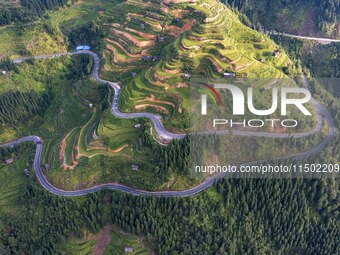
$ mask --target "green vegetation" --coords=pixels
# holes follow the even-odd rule
[[[66,4],[66,0],[23,0],[19,2],[15,1],[2,1],[0,4],[1,9],[0,10],[0,25],[10,24],[12,22],[29,22],[36,19],[36,18],[41,16],[48,10],[54,9],[58,7],[62,6]]]
[[[238,10],[247,16],[241,16],[245,23],[250,25],[253,24],[260,26],[262,24],[269,28],[273,28],[280,31],[306,35],[323,35],[335,37],[339,37],[338,23],[340,16],[340,6],[338,0],[327,0],[323,1],[315,0],[290,0],[282,1],[260,0],[251,0],[247,1],[243,0],[225,0],[224,2],[233,8]]]
[[[54,39],[66,37],[72,47],[78,43],[86,43],[85,38],[92,38],[93,47],[105,56],[111,55],[111,62],[106,59],[102,66],[102,76],[111,80],[119,79],[123,88],[120,102],[122,111],[146,111],[160,114],[167,128],[176,132],[188,131],[190,90],[188,82],[182,77],[184,73],[199,74],[214,78],[221,77],[224,71],[235,72],[238,77],[286,77],[283,71],[293,66],[284,51],[267,37],[243,25],[235,14],[217,1],[196,5],[192,3],[170,4],[161,9],[159,2],[151,3],[135,1],[123,2],[85,2],[55,11],[48,12],[42,31],[46,30]],[[146,120],[124,120],[115,118],[108,109],[112,99],[112,90],[104,85],[99,85],[90,78],[92,62],[87,55],[50,60],[38,60],[21,64],[14,70],[11,62],[7,60],[2,65],[10,70],[8,76],[1,78],[4,93],[20,93],[26,91],[34,96],[17,120],[6,113],[6,118],[14,119],[12,125],[6,119],[6,125],[0,135],[1,141],[12,140],[16,137],[34,133],[44,137],[43,162],[52,166],[51,170],[46,173],[54,185],[68,189],[80,188],[113,181],[135,187],[153,190],[182,189],[189,187],[203,180],[188,177],[189,145],[187,141],[173,142],[166,148],[161,148],[149,134],[151,126]],[[242,162],[262,158],[297,152],[289,149],[293,141],[284,141],[268,139],[238,138],[227,138],[226,141],[244,144],[244,148],[233,149],[231,156],[239,164],[241,150],[248,151],[249,157],[243,157]],[[260,85],[264,88],[256,96],[256,102],[269,101],[265,84]],[[300,146],[304,150],[317,143],[323,137],[321,134]],[[274,148],[268,153],[263,150],[253,153],[252,148],[257,146]],[[314,125],[315,120],[311,119],[301,129],[309,128]],[[28,124],[24,126],[12,126],[28,119]],[[14,110],[18,101],[6,99],[12,103]],[[157,56],[153,59],[142,59],[144,56]],[[138,171],[132,170],[132,165],[138,165]],[[273,53],[277,50],[281,52],[276,58]],[[32,28],[40,25],[40,19]],[[141,128],[135,128],[135,124],[141,124]],[[83,19],[73,18],[79,14]],[[286,149],[279,150],[277,144]],[[129,21],[121,26],[123,20]],[[88,107],[91,102],[93,108]],[[108,65],[112,65],[112,71]]]
[[[203,0],[197,3],[156,1],[69,1],[68,6],[48,12],[66,1],[31,1],[12,2],[11,10],[0,3],[0,22],[13,23],[0,27],[0,71],[5,70],[5,74],[0,73],[0,143],[35,133],[43,138],[43,164],[48,163],[52,169],[43,171],[53,185],[66,189],[79,189],[110,182],[122,183],[132,187],[150,190],[180,190],[189,188],[203,180],[207,176],[192,176],[189,170],[191,138],[207,143],[199,158],[209,162],[216,160],[207,153],[217,137],[186,137],[182,140],[174,140],[167,146],[160,146],[150,134],[151,122],[140,119],[118,119],[111,114],[110,109],[113,92],[107,86],[98,84],[91,77],[92,61],[88,56],[65,57],[56,59],[28,61],[16,66],[4,55],[13,59],[19,55],[34,55],[72,50],[77,43],[89,43],[103,59],[101,77],[121,83],[122,89],[121,111],[146,111],[160,114],[167,127],[173,131],[188,130],[190,90],[188,80],[183,77],[185,73],[207,78],[221,78],[223,72],[235,72],[237,77],[263,78],[282,77],[301,74],[301,44],[289,42],[288,51],[294,61],[289,59],[284,50],[267,37],[242,24],[238,16],[220,2]],[[340,231],[338,216],[339,179],[225,179],[217,181],[214,186],[192,197],[180,198],[141,197],[110,190],[105,190],[82,197],[70,198],[57,197],[42,188],[33,174],[32,163],[34,152],[33,144],[26,144],[12,149],[0,149],[0,254],[91,254],[104,241],[104,254],[124,254],[124,247],[133,247],[133,254],[214,254],[337,254]],[[325,126],[321,132],[306,139],[276,139],[229,136],[220,144],[226,163],[235,164],[286,155],[306,150],[319,143],[327,135]],[[340,122],[339,109],[335,85],[327,91],[324,84],[315,80],[310,86],[316,98],[329,109],[338,128]],[[339,134],[336,139],[323,151],[312,158],[296,161],[275,162],[284,164],[339,163]],[[314,74],[331,74],[337,77],[337,48],[324,47],[319,52],[327,58],[334,58],[334,68],[310,60],[308,66]],[[267,84],[263,83],[256,98],[260,103],[269,101]],[[24,14],[31,8],[35,9],[26,16],[30,22],[12,16],[19,8]],[[327,23],[333,22],[334,8],[327,7]],[[284,18],[291,11],[281,10]],[[6,159],[14,158],[14,163],[7,164]],[[308,10],[301,10],[303,17],[308,14]],[[240,16],[244,23],[249,22],[245,16]],[[27,177],[23,172],[24,168],[30,170]],[[271,1],[271,7],[276,6],[277,1]],[[250,1],[242,1],[247,8]],[[302,23],[294,21],[298,28]],[[256,3],[261,8],[262,0]],[[149,59],[142,56],[157,56]],[[308,126],[314,125],[310,119]]]
[[[137,197],[112,191],[105,191],[79,198],[72,199],[57,197],[36,186],[38,185],[30,177],[23,188],[21,209],[15,217],[2,214],[0,218],[0,250],[3,254],[28,252],[79,254],[90,252],[96,244],[87,237],[100,234],[102,229],[109,224],[114,224],[124,230],[139,236],[143,235],[148,247],[156,247],[157,254],[207,254],[228,253],[245,254],[262,253],[291,254],[292,250],[307,254],[335,254],[338,246],[339,224],[337,217],[339,206],[336,199],[338,190],[337,179],[322,180],[316,179],[305,180],[229,179],[219,181],[210,189],[192,197],[180,198]],[[148,249],[133,236],[124,234],[115,228],[111,235],[112,242],[106,247],[108,255],[125,245],[134,247],[135,252],[139,251],[143,254],[149,254]],[[84,228],[90,231],[84,236]]]
[[[126,247],[131,247],[133,251],[128,254],[137,255],[148,255],[152,254],[151,250],[147,247],[146,247],[142,238],[139,238],[135,236],[122,231],[118,228],[114,228],[112,231],[111,236],[112,240],[105,251],[104,255],[105,254],[110,255],[108,254],[113,254],[122,255],[127,253],[124,251]]]
[[[141,110],[155,112],[162,115],[167,128],[174,131],[188,130],[188,109],[186,88],[189,84],[183,75],[187,73],[207,78],[223,77],[223,72],[236,72],[238,77],[286,77],[282,71],[292,64],[283,52],[278,58],[274,57],[274,53],[278,48],[270,39],[244,26],[238,19],[236,15],[217,1],[201,3],[197,5],[188,3],[169,5],[168,16],[162,11],[153,16],[149,12],[150,4],[137,5],[134,13],[129,9],[128,13],[121,11],[118,17],[113,18],[111,29],[106,38],[107,48],[103,51],[106,61],[103,69],[105,77],[113,78],[117,72],[121,75],[131,75],[135,71],[137,76],[129,81],[127,77],[122,91],[121,109],[128,112]],[[155,19],[160,21],[166,20],[169,15],[173,18],[183,11],[180,19],[184,24],[180,33],[176,34],[176,29],[169,25],[164,27],[161,32],[151,21]],[[130,21],[125,27],[125,32],[121,31],[122,27],[118,22],[123,16],[126,20],[132,17],[140,20],[138,24],[143,24],[146,29],[139,29],[139,35],[144,37],[144,46],[139,47],[139,52],[135,50],[136,40],[140,41],[136,35],[136,22]],[[145,69],[145,64],[149,66],[146,71],[136,70],[136,62],[139,58],[139,68]],[[159,36],[163,34],[164,42],[157,40],[154,36]],[[142,59],[148,55],[157,57],[150,60]],[[131,3],[120,4],[122,9]],[[147,15],[147,19],[141,19],[142,14]],[[124,66],[125,73],[121,70],[120,66]],[[166,42],[167,46],[160,49]],[[185,10],[191,12],[186,14]]]
[[[32,161],[34,151],[34,147],[30,144],[26,144],[15,148],[7,150],[8,149],[0,149],[0,215],[5,213],[15,215],[17,210],[20,206],[20,200],[21,196],[24,191],[24,187],[26,183],[27,176],[25,176],[24,170],[27,169],[31,175],[32,173],[32,169],[30,165]],[[14,162],[9,164],[4,160],[9,160],[14,159]]]
[[[95,246],[96,242],[96,241],[91,239],[89,240],[82,238],[69,238],[66,243],[62,245],[61,250],[63,250],[65,254],[83,255],[89,255],[93,254],[93,250]]]

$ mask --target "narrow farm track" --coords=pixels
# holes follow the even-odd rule
[[[227,173],[220,173],[208,178],[205,181],[190,189],[178,191],[149,191],[132,188],[124,185],[113,183],[109,183],[95,186],[91,188],[71,191],[63,190],[54,187],[47,179],[42,170],[40,165],[43,146],[42,139],[37,136],[27,136],[12,142],[0,145],[0,147],[13,147],[29,141],[36,143],[36,150],[34,160],[34,167],[38,180],[45,189],[56,195],[69,197],[80,196],[95,192],[106,188],[114,190],[117,190],[135,195],[139,195],[163,197],[169,197],[173,196],[182,197],[190,196],[198,193],[213,185],[215,180],[225,177]],[[119,103],[119,97],[121,89],[119,85],[113,82],[104,80],[99,77],[100,59],[96,53],[89,51],[84,51],[80,52],[74,52],[40,56],[21,58],[15,59],[13,63],[19,63],[32,58],[38,59],[53,58],[66,55],[89,54],[94,60],[93,78],[97,81],[109,85],[115,92],[112,104],[112,113],[119,118],[148,118],[153,122],[155,129],[159,136],[167,140],[183,138],[187,134],[174,134],[165,129],[161,121],[159,116],[151,113],[121,113],[118,107]],[[317,116],[317,126],[312,130],[306,132],[291,134],[281,134],[265,132],[233,131],[232,134],[235,135],[257,137],[286,138],[292,137],[299,138],[309,136],[318,132],[322,129],[323,119],[328,123],[328,136],[322,142],[311,149],[297,154],[275,158],[272,160],[289,159],[300,159],[313,156],[322,150],[333,140],[336,135],[336,130],[333,119],[325,107],[320,104],[314,99],[311,100]],[[243,165],[256,164],[264,161],[254,161]],[[220,131],[219,134],[229,134],[229,131]],[[209,131],[202,134],[211,134],[217,132]],[[304,76],[304,82],[306,86],[308,83]]]

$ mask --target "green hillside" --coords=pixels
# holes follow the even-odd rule
[[[56,11],[48,11],[46,16],[31,23],[21,33],[19,29],[22,24],[0,27],[0,35],[7,36],[0,48],[0,54],[13,58],[19,55],[44,54],[69,50],[73,51],[77,43],[89,43],[102,58],[100,76],[105,79],[119,82],[122,87],[120,107],[123,112],[146,111],[160,114],[167,129],[176,132],[189,131],[190,92],[189,81],[183,76],[189,73],[192,77],[223,78],[223,72],[233,72],[237,77],[260,78],[285,78],[300,72],[282,49],[266,36],[255,31],[244,25],[236,14],[219,1],[131,1],[79,1]],[[119,119],[113,116],[108,108],[113,95],[111,90],[95,82],[91,77],[92,62],[88,57],[67,57],[26,62],[8,69],[6,75],[0,76],[1,94],[0,98],[9,109],[16,109],[18,102],[25,103],[20,115],[5,115],[3,128],[0,133],[0,141],[8,141],[28,134],[36,134],[44,138],[43,162],[50,164],[52,169],[46,173],[53,184],[66,189],[83,188],[102,183],[117,182],[135,187],[153,190],[180,189],[187,188],[203,180],[188,178],[185,163],[189,156],[186,151],[176,152],[188,145],[186,141],[175,142],[165,149],[158,145],[150,134],[152,127],[148,121]],[[247,152],[242,162],[260,158],[264,159],[296,152],[291,146],[291,141],[234,137],[230,137],[225,140],[243,145],[230,151],[230,158],[235,159],[232,163],[239,163],[241,152]],[[325,136],[324,132],[314,136],[311,144],[301,144],[301,149],[307,149]],[[259,150],[256,154],[251,151],[254,146],[274,148],[269,151]],[[257,100],[266,102],[264,93],[259,93]],[[309,129],[315,121],[311,118],[307,123]],[[131,169],[134,164],[139,165],[139,172]],[[184,160],[176,162],[172,159],[179,156]],[[135,124],[142,124],[140,129],[134,128]],[[42,34],[42,43],[36,40]],[[16,38],[19,44],[10,44]],[[266,82],[260,87],[266,90]],[[94,107],[90,108],[88,103],[93,103]]]

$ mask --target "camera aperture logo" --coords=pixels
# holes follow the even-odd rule
[[[217,106],[216,100],[219,102],[219,107],[224,107],[224,106],[221,94],[216,89],[224,89],[231,93],[232,99],[232,112],[233,116],[244,116],[246,113],[245,103],[247,103],[247,110],[252,114],[258,116],[269,116],[275,113],[277,114],[278,108],[280,108],[279,116],[287,116],[287,106],[291,105],[296,109],[297,109],[305,116],[311,116],[310,111],[305,106],[311,99],[311,94],[308,89],[295,87],[281,87],[279,92],[279,87],[272,87],[272,98],[271,107],[268,109],[256,109],[254,105],[254,96],[253,87],[248,87],[246,95],[244,93],[239,87],[229,84],[214,84],[212,85],[200,82],[199,84],[203,85],[211,91],[216,99],[209,93],[211,98]],[[228,126],[231,128],[236,127],[260,128],[268,124],[274,127],[278,123],[285,128],[292,128],[298,126],[298,120],[290,118],[279,119],[275,118],[255,119],[244,119],[241,121],[234,121],[233,119],[217,118],[213,118],[212,123],[214,128]],[[209,111],[208,106],[208,94],[201,94],[201,115],[207,115]],[[290,98],[294,96],[297,98]],[[280,101],[280,107],[279,107],[279,99]]]

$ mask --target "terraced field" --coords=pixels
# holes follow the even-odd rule
[[[266,36],[252,30],[241,23],[236,15],[217,0],[184,1],[174,0],[164,1],[154,0],[150,2],[138,0],[116,1],[91,1],[86,0],[71,7],[64,8],[58,12],[49,12],[50,22],[66,33],[71,28],[76,31],[83,26],[72,15],[84,17],[104,31],[99,44],[92,43],[92,49],[102,57],[100,65],[100,77],[107,80],[119,82],[122,88],[119,102],[121,112],[154,112],[160,115],[167,129],[173,132],[183,133],[189,130],[190,86],[188,77],[217,78],[223,79],[223,72],[235,73],[237,77],[263,78],[286,77],[284,71],[293,64],[278,46]],[[46,173],[55,186],[70,189],[82,188],[112,181],[143,189],[168,189],[169,186],[180,189],[189,186],[183,176],[174,175],[167,179],[151,170],[153,156],[143,142],[143,134],[149,134],[150,126],[144,119],[118,119],[111,114],[110,109],[102,111],[98,85],[92,78],[84,78],[78,72],[91,71],[91,61],[86,66],[79,64],[84,60],[79,57],[78,61],[70,63],[71,57],[61,60],[37,60],[21,64],[19,73],[12,72],[8,77],[2,77],[3,91],[18,89],[34,90],[39,92],[48,90],[47,84],[52,83],[50,94],[57,95],[41,120],[31,130],[24,130],[23,134],[39,134],[44,140],[43,163],[51,164],[51,170]],[[11,140],[20,135],[5,131],[0,136],[0,140]],[[111,105],[113,93],[109,88],[104,94]],[[67,70],[74,64],[80,65],[70,75]],[[139,171],[133,170],[133,165],[139,165]],[[269,93],[260,93],[263,99]],[[60,171],[62,167],[73,171]],[[267,84],[263,83],[258,86],[266,88]],[[142,129],[134,126],[141,123]],[[90,102],[94,103],[94,107],[89,107]],[[68,86],[59,86],[64,83]]]
[[[28,180],[24,173],[24,169],[33,170],[28,162],[32,162],[32,148],[34,151],[34,147],[29,146],[28,148],[21,150],[19,158],[19,153],[14,153],[6,158],[13,157],[14,161],[13,163],[7,165],[0,162],[0,212],[5,213],[9,213],[14,214],[20,203],[19,202],[23,192],[24,192],[25,182]]]
[[[223,4],[217,0],[209,1],[205,0],[195,1],[145,1],[129,0],[120,4],[115,9],[105,13],[104,17],[112,13],[112,17],[109,22],[104,22],[106,34],[104,39],[106,47],[103,51],[103,57],[105,61],[102,73],[105,78],[118,80],[124,83],[122,92],[121,109],[128,112],[149,111],[161,114],[168,128],[173,131],[178,130],[188,130],[188,96],[189,77],[216,78],[222,78],[224,72],[235,73],[237,77],[264,78],[282,78],[286,76],[282,70],[292,65],[286,54],[272,41],[267,37],[247,27],[241,23],[236,15]]]

